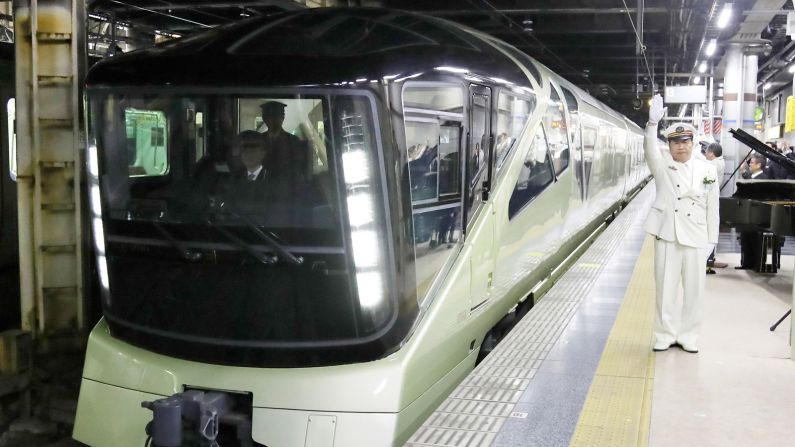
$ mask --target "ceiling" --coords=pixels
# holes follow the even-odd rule
[[[774,12],[783,8],[792,9],[792,2],[783,0],[733,0],[735,15],[728,27],[719,30],[715,25],[719,9],[728,1],[720,0],[375,0],[236,0],[95,0],[89,2],[89,12],[108,21],[120,21],[144,33],[156,30],[185,35],[220,24],[236,21],[252,15],[260,15],[309,6],[332,5],[352,7],[379,6],[409,10],[451,20],[499,37],[524,51],[619,111],[640,121],[643,110],[636,110],[636,94],[642,98],[665,85],[666,74],[694,73],[702,47],[711,37],[723,41],[736,36],[746,18],[762,19],[764,37],[772,39],[774,56],[784,50],[795,52],[784,32],[786,16]],[[688,83],[688,78],[667,76],[668,82]],[[747,13],[757,4],[770,14]],[[641,26],[636,13],[640,3],[644,12]],[[720,47],[712,59],[719,61],[724,47]],[[767,56],[761,56],[760,66],[767,62]],[[636,46],[640,39],[643,43],[643,52]]]

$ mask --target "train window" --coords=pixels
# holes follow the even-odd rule
[[[9,173],[12,180],[16,182],[17,176],[17,169],[16,144],[15,119],[15,98],[10,98],[7,103],[7,131],[9,154]]]
[[[168,132],[168,122],[164,112],[156,110],[146,110],[127,108],[125,112],[126,136],[126,146],[128,158],[129,176],[134,177],[143,176],[162,176],[167,174],[169,169],[167,136]]]
[[[530,115],[535,107],[535,97],[521,97],[502,91],[498,97],[496,138],[494,151],[497,169],[500,169],[506,157],[514,147],[517,139],[521,134],[527,122]]]
[[[526,156],[513,192],[509,201],[509,218],[512,218],[527,205],[530,201],[541,193],[547,186],[553,182],[554,178],[551,168],[548,146],[544,131],[543,126],[538,126],[529,150]]]
[[[403,92],[403,107],[410,112],[413,109],[422,109],[432,111],[437,111],[460,114],[463,113],[463,101],[462,90],[460,86],[447,86],[431,84],[425,85],[419,84],[415,84],[406,88]]]
[[[400,305],[388,271],[390,229],[385,220],[380,143],[374,102],[369,96],[348,91],[321,95],[308,90],[306,94],[269,94],[241,96],[233,92],[168,95],[164,93],[93,93],[90,98],[91,127],[103,169],[97,181],[102,196],[90,204],[102,215],[107,254],[105,314],[135,327],[138,334],[160,331],[163,340],[184,340],[175,350],[183,353],[198,338],[212,338],[235,350],[240,343],[303,343],[302,350],[314,343],[344,343],[362,337],[369,341],[391,328]],[[120,149],[134,135],[136,149],[143,144],[167,149],[171,166],[155,165],[165,176],[129,176],[128,152]],[[316,174],[310,170],[310,133],[322,130],[329,168]],[[190,111],[201,112],[206,135],[206,156],[196,160],[195,118]],[[249,351],[238,351],[240,362],[254,362]],[[253,129],[261,120],[268,129],[263,135]],[[185,302],[173,297],[190,297],[190,312],[184,313]],[[146,129],[128,130],[134,120]],[[215,352],[219,359],[226,359],[226,352]],[[306,139],[293,135],[301,129]]]
[[[567,125],[564,113],[564,107],[556,88],[551,88],[551,98],[544,119],[547,131],[547,136],[555,172],[556,175],[560,175],[568,166],[570,156],[569,151],[568,134]]]
[[[469,149],[466,163],[467,167],[468,190],[467,199],[467,222],[475,215],[474,211],[484,199],[483,191],[489,180],[488,160],[490,156],[491,130],[490,88],[478,86],[471,86],[471,107],[469,137]]]
[[[569,133],[570,141],[573,153],[574,163],[574,173],[581,193],[581,197],[585,198],[585,192],[583,180],[583,166],[582,147],[580,137],[580,119],[577,99],[571,91],[564,87],[561,88],[564,96],[569,114]]]
[[[463,92],[460,86],[428,85],[408,85],[403,92],[404,108],[407,112],[405,120],[406,153],[412,205],[417,296],[421,303],[433,281],[450,257],[452,250],[462,233],[462,151],[463,115],[438,116],[451,111],[461,111],[463,107]],[[443,110],[433,110],[434,106]]]

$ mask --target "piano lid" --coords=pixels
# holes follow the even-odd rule
[[[733,137],[750,148],[762,154],[785,168],[789,172],[795,176],[795,162],[782,154],[771,148],[762,142],[741,129],[729,129],[729,131],[733,136]]]

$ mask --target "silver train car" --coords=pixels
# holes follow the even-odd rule
[[[527,296],[649,177],[643,157],[641,129],[515,48],[492,37],[440,19],[384,9],[319,9],[260,17],[158,47],[96,63],[87,78],[88,164],[93,228],[104,316],[90,335],[73,437],[91,446],[200,445],[292,446],[400,446],[499,339],[502,322],[533,304]]]

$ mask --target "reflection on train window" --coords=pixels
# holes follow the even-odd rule
[[[126,144],[130,176],[162,176],[167,174],[169,170],[167,136],[168,131],[168,123],[164,112],[155,110],[143,110],[128,108],[125,112],[126,134]]]
[[[583,198],[585,197],[585,192],[583,180],[583,169],[582,150],[580,138],[580,119],[577,99],[571,91],[564,87],[561,88],[565,99],[569,114],[569,135],[574,161],[574,174]]]
[[[435,203],[451,195],[458,195],[461,189],[460,184],[459,152],[460,142],[460,126],[455,123],[451,125],[444,125],[434,120],[419,121],[419,118],[413,118],[418,121],[406,121],[407,158],[409,165],[409,175],[411,188],[412,204]]]
[[[105,304],[107,314],[140,327],[186,337],[208,337],[225,340],[300,342],[359,339],[387,329],[397,308],[390,277],[385,273],[388,251],[379,152],[373,102],[366,96],[351,94],[262,95],[242,97],[231,92],[189,95],[98,93],[92,97],[90,113],[103,169],[99,178],[102,207],[92,204],[103,215],[111,300]],[[166,163],[137,164],[169,175],[129,176],[132,157],[153,149],[145,146],[154,146],[168,157]],[[311,149],[313,138],[322,140],[324,160]],[[263,134],[254,129],[258,118],[269,128]],[[325,169],[316,171],[311,167],[312,155]],[[190,312],[186,314],[184,297],[190,297]],[[130,152],[119,150],[130,139]]]
[[[15,98],[10,98],[7,103],[7,133],[9,152],[9,173],[12,180],[16,182],[17,176],[16,138],[15,127]]]
[[[529,150],[526,156],[513,192],[509,202],[509,218],[512,218],[527,205],[530,201],[541,193],[548,185],[552,183],[554,178],[551,170],[548,147],[544,132],[543,126],[538,126]]]
[[[412,204],[417,298],[421,303],[434,280],[450,257],[452,250],[462,233],[462,127],[463,93],[460,86],[433,85],[408,85],[403,91],[404,107],[406,113],[405,126],[407,167]],[[442,110],[433,110],[437,106]]]
[[[420,109],[445,112],[459,114],[463,114],[463,103],[462,88],[459,86],[447,86],[435,84],[418,84],[408,84],[411,86],[404,89],[403,96],[403,107],[409,109]]]
[[[535,107],[535,97],[521,97],[502,91],[499,95],[497,113],[497,124],[495,146],[494,150],[497,170],[501,167],[505,159],[514,147],[526,124],[530,115]]]
[[[560,175],[568,166],[570,153],[569,152],[568,133],[567,126],[564,114],[564,107],[555,87],[551,87],[551,98],[544,119],[553,164],[556,175]]]
[[[467,178],[469,182],[469,187],[467,199],[467,221],[468,223],[482,200],[484,185],[488,180],[487,162],[489,158],[489,145],[491,133],[490,128],[491,123],[490,116],[490,93],[488,88],[479,88],[471,94],[472,105],[471,110],[469,152],[467,158]]]

